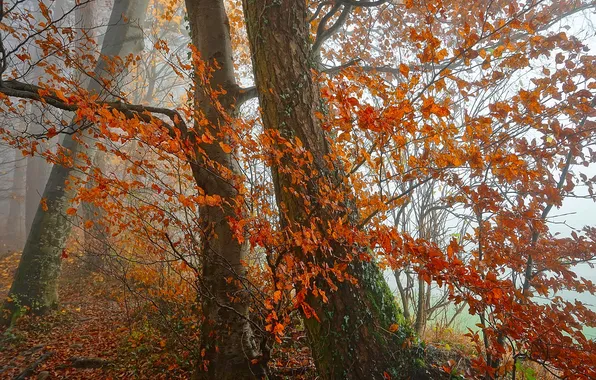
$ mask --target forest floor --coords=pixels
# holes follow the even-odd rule
[[[198,354],[195,350],[197,339],[196,321],[186,315],[181,317],[175,307],[165,307],[156,312],[152,307],[157,299],[148,298],[146,288],[137,293],[130,282],[124,283],[112,276],[88,271],[83,262],[75,257],[64,258],[58,289],[60,304],[59,308],[41,317],[24,316],[8,329],[0,327],[0,379],[37,379],[41,380],[64,379],[189,379]],[[286,343],[272,360],[272,369],[283,378],[300,379],[315,378],[313,365],[303,332]],[[20,257],[20,252],[0,255],[0,303],[7,297]],[[187,305],[179,304],[178,309],[188,309]]]
[[[63,379],[169,378],[187,378],[189,373],[179,370],[167,373],[157,374],[150,370],[143,372],[143,368],[150,368],[153,364],[139,362],[143,358],[131,355],[129,340],[133,332],[127,320],[127,314],[110,295],[111,288],[119,285],[103,279],[101,275],[88,272],[81,268],[81,262],[65,260],[59,286],[60,308],[44,317],[24,317],[10,329],[0,330],[0,379]],[[8,293],[13,275],[19,262],[20,253],[14,253],[0,257],[0,299],[4,300]]]
[[[0,328],[0,379],[189,379],[195,353],[182,342],[181,335],[185,336],[188,342],[195,342],[192,332],[187,329],[176,332],[180,317],[173,313],[169,324],[156,317],[144,301],[135,304],[133,299],[123,302],[122,294],[131,289],[112,277],[85,270],[82,262],[73,256],[63,260],[59,286],[60,308],[42,317],[23,317],[13,326],[7,329]],[[312,361],[302,331],[287,343],[278,352],[272,363],[274,371],[286,378],[299,379],[316,378]],[[445,360],[457,352],[471,352],[469,344],[462,334],[446,329],[427,334],[426,339]],[[4,300],[8,294],[12,279],[20,258],[20,253],[0,254],[0,300]],[[170,324],[172,320],[177,321],[175,325]]]

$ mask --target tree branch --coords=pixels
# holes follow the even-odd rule
[[[330,1],[322,1],[317,7],[315,11],[309,20],[309,23],[314,21],[318,16],[323,7],[327,5],[330,5],[334,2]]]
[[[353,0],[339,0],[339,3],[352,6],[355,7],[373,7],[382,5],[389,2],[389,0],[364,1],[364,0],[359,1]]]
[[[313,57],[318,57],[319,52],[322,45],[326,40],[341,28],[344,24],[348,16],[352,9],[350,5],[344,6],[342,3],[338,2],[333,7],[322,19],[318,27],[315,41],[312,46],[312,50],[311,53]],[[325,27],[330,18],[338,12],[342,6],[344,7],[342,11],[335,23],[326,30]]]
[[[560,192],[562,190],[566,180],[566,177],[572,164],[573,158],[573,147],[569,147],[569,151],[566,157],[565,164],[558,182],[557,183],[556,190]],[[534,263],[532,255],[529,254],[524,273],[525,278],[522,289],[524,294],[527,293],[531,285],[531,281],[533,278],[533,272]],[[550,201],[546,206],[541,215],[541,220],[545,221],[554,204]],[[531,241],[531,246],[534,248],[541,234],[535,229],[533,229]],[[579,129],[583,127],[590,113],[587,113],[578,124],[577,129]],[[596,97],[594,97],[590,103],[591,108],[592,107],[596,106]]]
[[[238,107],[247,101],[258,96],[258,92],[256,86],[250,86],[252,87],[240,88],[239,87],[238,93],[236,99],[236,106]]]
[[[99,101],[94,103],[101,106],[106,106],[110,109],[119,111],[128,119],[138,118],[140,120],[148,123],[156,119],[150,114],[159,114],[167,117],[172,121],[173,126],[163,122],[163,126],[167,128],[172,136],[176,136],[176,130],[178,130],[182,136],[187,136],[188,130],[186,124],[178,111],[166,108],[131,104],[119,101]],[[38,86],[33,85],[17,81],[5,81],[0,83],[0,92],[8,96],[39,101],[45,103],[62,110],[74,112],[81,107],[77,104],[71,104],[66,102],[57,95],[55,91],[44,89]]]
[[[384,203],[388,205],[410,194],[414,190],[432,179],[432,177],[428,177],[415,184],[410,185],[410,187],[403,192],[391,198],[384,202]],[[362,228],[375,216],[382,210],[377,209],[370,213],[365,219],[364,217],[363,221],[358,225],[358,228]]]

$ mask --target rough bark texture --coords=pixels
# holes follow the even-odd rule
[[[54,164],[43,193],[47,206],[47,212],[39,204],[9,293],[10,301],[4,305],[8,315],[3,316],[8,323],[26,307],[36,314],[40,314],[54,307],[58,303],[57,288],[57,281],[60,271],[62,249],[72,227],[66,216],[66,211],[70,206],[70,201],[76,190],[65,186],[66,181],[77,172],[73,167]],[[138,20],[144,18],[149,0],[116,0],[112,12],[101,52],[103,56],[125,55],[141,51],[143,47],[142,32],[138,26]],[[84,148],[69,135],[65,135],[62,146],[75,158]],[[105,71],[107,63],[104,59],[99,59],[94,75],[100,78]],[[90,81],[88,87],[89,92],[101,93],[100,81]]]
[[[411,349],[405,348],[403,344],[411,334],[381,273],[374,263],[355,260],[349,266],[348,271],[358,279],[358,286],[347,281],[335,283],[339,287],[334,293],[326,288],[323,280],[317,285],[327,291],[328,303],[324,304],[319,297],[310,296],[306,299],[320,317],[320,323],[313,318],[305,320],[315,362],[320,376],[325,379],[384,379],[385,373],[394,378],[409,378],[414,376],[415,356]],[[264,127],[278,131],[286,139],[299,138],[305,149],[313,155],[314,169],[330,186],[345,186],[343,190],[349,197],[353,196],[347,186],[341,184],[342,172],[340,167],[330,168],[325,159],[328,149],[324,132],[314,112],[322,110],[318,86],[311,73],[315,63],[311,60],[306,7],[306,2],[302,0],[243,0],[244,9]],[[296,194],[306,194],[314,204],[310,209],[317,209],[316,203],[319,196],[316,184],[296,185],[287,171],[275,166],[272,169],[279,208],[287,210],[282,216],[282,223],[291,228],[309,227],[312,216]],[[330,256],[345,257],[354,249],[338,243],[333,245],[333,254],[319,252],[313,256],[304,255],[302,259],[334,266],[334,261]],[[321,230],[325,230],[325,225],[343,216],[320,207],[317,213]],[[344,215],[353,223],[357,223],[357,211],[347,205]],[[401,327],[394,333],[389,332],[390,325],[396,323]]]
[[[254,365],[250,362],[259,355],[248,319],[249,300],[242,282],[247,271],[242,263],[247,253],[247,243],[240,243],[234,236],[227,218],[242,218],[243,206],[238,203],[237,183],[241,175],[240,168],[232,155],[223,151],[219,143],[226,140],[221,128],[228,123],[224,115],[216,108],[208,95],[210,91],[203,83],[196,82],[195,106],[198,120],[205,118],[210,124],[206,126],[195,125],[196,136],[200,136],[206,132],[215,137],[215,143],[205,143],[196,137],[196,158],[190,162],[197,185],[208,195],[221,197],[224,205],[212,207],[202,205],[199,210],[204,234],[202,244],[202,276],[200,285],[203,320],[201,340],[202,348],[205,355],[197,367],[194,378],[227,379],[263,377],[264,371],[259,364]],[[223,88],[228,92],[218,98],[225,113],[233,114],[238,87],[235,80],[228,20],[222,0],[187,0],[186,4],[190,23],[192,40],[202,59],[210,64],[217,63],[208,87],[215,89]],[[235,302],[230,301],[231,297],[236,298]],[[234,281],[228,282],[229,277]]]

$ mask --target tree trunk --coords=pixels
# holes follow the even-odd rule
[[[108,233],[105,226],[98,222],[104,218],[104,210],[92,203],[87,202],[82,205],[83,217],[85,221],[89,220],[94,222],[90,228],[85,227],[84,234],[84,254],[83,259],[86,269],[92,271],[97,271],[103,268],[105,256],[109,248],[108,239]],[[76,50],[81,57],[95,54],[89,48],[90,44],[86,41],[91,40],[97,43],[98,36],[95,27],[96,21],[99,14],[97,7],[97,2],[93,1],[77,8],[75,12],[75,21],[77,28],[77,35],[79,43]],[[88,149],[93,150],[93,167],[98,169],[103,172],[106,160],[106,152],[97,149],[92,146]],[[97,184],[90,175],[86,184],[87,189],[93,188]],[[84,84],[87,79],[85,75],[79,75],[79,80]]]
[[[223,0],[187,0],[186,4],[191,30],[192,43],[197,48],[201,59],[214,67],[209,86],[196,80],[195,103],[197,122],[195,126],[195,158],[191,163],[194,177],[198,186],[209,196],[218,195],[222,200],[222,206],[200,206],[199,211],[204,235],[202,239],[202,277],[200,283],[203,320],[201,343],[204,355],[195,372],[195,378],[224,379],[242,379],[264,376],[264,370],[259,363],[251,364],[259,355],[248,318],[249,300],[243,285],[246,272],[243,262],[248,251],[247,242],[239,242],[234,236],[228,218],[240,219],[245,211],[237,189],[242,177],[239,166],[231,154],[223,151],[219,143],[225,141],[225,129],[230,123],[211,101],[209,94],[211,89],[226,89],[226,93],[218,98],[226,114],[232,114],[236,105],[235,98],[240,92],[235,80],[229,26]],[[199,137],[206,132],[214,137],[214,143],[205,143]],[[204,127],[198,121],[204,118],[210,123]],[[233,295],[235,302],[230,301]]]
[[[408,286],[405,289],[401,283],[401,277],[400,275],[401,271],[395,269],[394,275],[402,303],[402,309],[403,315],[406,321],[410,321],[411,316],[410,315],[409,305],[410,301]]]
[[[27,156],[26,175],[25,208],[25,224],[26,234],[28,235],[37,209],[39,205],[44,187],[47,181],[48,174],[51,169],[51,165],[43,157],[35,156]],[[41,129],[37,132],[33,129],[33,133],[42,132]]]
[[[25,233],[24,235],[23,211],[24,207],[23,198],[24,192],[25,160],[19,150],[15,150],[15,157],[14,166],[12,187],[9,204],[9,213],[6,222],[6,229],[9,245],[12,250],[19,250],[23,248],[24,239]]]
[[[93,203],[85,203],[82,205],[83,211],[83,217],[85,221],[89,220],[95,222],[89,227],[85,227],[84,234],[84,258],[85,268],[90,271],[99,271],[104,268],[106,261],[106,256],[110,248],[108,237],[108,230],[106,226],[100,222],[104,217],[105,213],[104,209]],[[93,155],[93,167],[103,173],[106,166],[107,152],[96,150]],[[97,185],[90,174],[86,186],[89,190]]]
[[[45,187],[49,174],[51,170],[52,164],[48,162],[40,154],[27,157],[26,176],[25,222],[26,234],[28,235]],[[41,135],[44,131],[44,110],[42,105],[31,105],[32,121],[28,128],[28,132]],[[57,19],[63,16],[63,10],[65,7],[65,0],[50,1],[44,0],[45,5],[51,10],[52,18]],[[30,77],[33,83],[43,82],[47,77],[45,70],[45,66],[38,66],[33,68]],[[35,44],[31,44],[31,48],[32,63],[43,58],[43,54]],[[41,151],[49,149],[50,145],[50,141],[42,141],[38,149]],[[35,19],[39,21],[46,20],[39,10],[38,12],[34,12]],[[53,63],[57,63],[53,57],[45,57],[46,64]]]
[[[46,212],[40,204],[37,209],[25,247],[9,293],[10,300],[5,304],[8,314],[7,322],[11,321],[15,312],[20,313],[25,307],[34,313],[40,314],[56,306],[58,301],[57,290],[57,280],[60,272],[61,254],[72,226],[66,215],[66,211],[70,206],[70,200],[77,190],[66,185],[66,181],[77,173],[74,167],[55,164],[52,169],[43,193],[43,197],[47,206]],[[116,0],[111,15],[108,28],[101,50],[102,56],[112,56],[125,55],[141,51],[143,46],[143,36],[137,22],[144,18],[149,0]],[[85,153],[85,149],[70,135],[65,135],[62,145],[72,158],[81,152]],[[95,77],[101,78],[107,66],[107,61],[100,57],[95,70]],[[89,81],[88,92],[102,94],[102,88],[99,81]]]
[[[417,334],[422,334],[426,325],[426,308],[427,310],[426,301],[426,292],[425,287],[426,283],[422,278],[418,278],[418,288],[417,307],[417,311],[415,325],[415,330]]]
[[[243,0],[244,9],[263,121],[266,130],[274,131],[296,148],[295,138],[299,139],[304,150],[313,155],[312,166],[307,170],[319,176],[303,185],[292,179],[293,160],[287,150],[281,165],[272,164],[276,196],[282,219],[282,225],[294,232],[310,227],[313,222],[331,244],[332,254],[319,251],[314,254],[301,254],[299,246],[294,251],[299,260],[321,266],[326,265],[333,267],[337,261],[354,254],[366,253],[364,248],[355,248],[333,240],[328,232],[329,226],[334,226],[340,218],[354,227],[358,222],[358,215],[349,198],[355,196],[343,181],[344,174],[341,167],[330,168],[325,157],[329,152],[325,134],[315,113],[323,111],[318,86],[311,73],[314,65],[310,52],[306,2],[302,0]],[[395,379],[411,377],[412,356],[405,343],[411,333],[378,267],[372,262],[355,259],[349,265],[347,271],[358,280],[357,286],[349,281],[336,282],[337,290],[331,291],[322,279],[317,280],[317,287],[327,291],[328,304],[309,292],[307,301],[317,314],[320,322],[313,318],[304,319],[314,358],[320,377],[326,379],[382,379],[388,375]],[[339,213],[316,204],[321,201],[319,189],[324,186],[335,187],[349,199],[344,199],[346,211]],[[391,333],[391,324],[399,324],[399,329]],[[284,143],[276,147],[283,152]],[[304,197],[311,203],[310,207],[305,204]]]

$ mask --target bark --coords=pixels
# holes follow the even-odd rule
[[[409,321],[411,317],[409,309],[410,298],[409,295],[409,289],[407,286],[405,289],[401,283],[400,275],[401,271],[397,270],[393,272],[394,274],[396,282],[402,303],[402,310],[404,318]]]
[[[344,172],[337,162],[332,169],[325,158],[329,151],[325,134],[315,113],[323,111],[318,86],[311,73],[315,66],[309,44],[306,2],[302,0],[243,0],[244,9],[264,127],[268,130],[278,131],[281,136],[291,141],[296,137],[313,157],[311,173],[317,173],[320,179],[301,185],[291,179],[292,159],[286,155],[280,166],[273,165],[272,169],[278,206],[282,215],[282,226],[298,232],[302,227],[310,228],[311,222],[318,223],[319,231],[325,231],[341,217],[356,228],[358,216],[349,199],[355,196],[343,181]],[[327,291],[328,303],[324,304],[320,298],[309,294],[307,300],[321,320],[306,317],[305,322],[315,363],[320,376],[325,379],[382,379],[387,374],[394,378],[408,378],[412,376],[412,353],[403,345],[411,333],[378,267],[372,262],[354,260],[348,267],[348,272],[358,280],[357,286],[348,281],[336,282],[338,289],[332,292],[320,279],[317,286]],[[333,265],[337,259],[345,258],[354,253],[354,247],[335,242],[327,235],[332,244],[332,254],[319,251],[312,255],[301,255],[298,246],[295,251],[300,260],[317,265]],[[343,215],[316,205],[320,197],[318,189],[323,185],[340,188],[346,196]],[[394,333],[389,333],[389,327],[396,322],[401,327]],[[313,205],[307,208],[301,195],[305,195]],[[363,252],[366,248],[356,248]]]
[[[247,254],[248,244],[237,241],[228,221],[229,218],[241,218],[244,211],[237,189],[241,176],[240,168],[231,154],[223,151],[219,143],[225,140],[223,127],[230,123],[209,98],[210,88],[226,90],[226,94],[218,97],[225,114],[233,114],[236,105],[234,100],[240,92],[234,76],[233,56],[228,23],[223,0],[185,0],[191,28],[192,42],[200,54],[201,59],[213,65],[214,69],[209,87],[197,80],[195,94],[196,120],[204,118],[210,123],[206,126],[196,123],[196,137],[206,132],[215,137],[215,143],[205,143],[195,137],[195,157],[191,162],[194,177],[198,186],[208,195],[219,195],[223,201],[223,206],[201,206],[199,210],[204,235],[202,239],[202,276],[200,285],[203,320],[201,339],[202,350],[204,355],[195,372],[195,378],[240,379],[265,376],[260,364],[251,364],[251,360],[257,359],[259,355],[248,318],[249,298],[242,284],[246,273],[243,261]],[[227,278],[234,279],[228,284]],[[236,301],[230,302],[232,295]]]
[[[56,306],[58,301],[57,288],[57,280],[60,272],[61,254],[71,229],[71,223],[66,215],[66,211],[71,205],[70,200],[77,190],[66,185],[66,181],[77,173],[74,167],[57,164],[53,166],[43,194],[47,207],[47,212],[39,204],[9,294],[10,299],[5,305],[8,316],[5,321],[9,322],[26,308],[37,314],[43,313]],[[144,18],[149,0],[116,0],[113,8],[101,51],[102,56],[110,57],[138,52],[143,49],[143,36],[137,21]],[[74,158],[79,153],[88,153],[71,135],[66,135],[61,146]],[[90,80],[88,86],[89,92],[96,93],[105,98],[99,80]],[[107,67],[107,61],[101,57],[95,69],[95,77],[101,78]]]
[[[21,250],[24,242],[24,228],[23,211],[24,207],[23,198],[24,193],[25,161],[19,150],[15,150],[15,158],[13,176],[12,187],[9,204],[9,212],[6,224],[7,239],[12,250]]]
[[[417,334],[422,334],[426,326],[426,314],[427,310],[426,299],[425,281],[420,277],[418,280],[418,287],[417,310],[416,319],[414,328]]]
[[[97,271],[103,268],[105,256],[109,249],[108,238],[108,233],[105,226],[98,222],[103,219],[105,214],[103,209],[92,203],[86,203],[82,205],[83,211],[83,218],[94,222],[91,228],[84,230],[84,260],[86,269],[92,271]],[[97,7],[97,2],[94,1],[77,8],[75,12],[75,23],[77,27],[77,38],[78,42],[77,51],[80,57],[87,55],[93,55],[94,53],[90,48],[89,40],[97,42],[96,19],[99,15]],[[106,153],[91,147],[88,149],[93,149],[93,167],[98,169],[103,172],[106,160]],[[86,184],[87,189],[93,188],[96,183],[90,175]],[[79,80],[83,83],[87,80],[86,75],[80,75]]]
[[[33,156],[27,156],[26,177],[25,221],[26,230],[27,236],[29,232],[43,193],[44,188],[51,170],[52,164],[47,162],[40,154]],[[43,120],[44,114],[43,105],[31,105],[32,123],[28,127],[28,132],[34,135],[42,135],[45,129]],[[65,0],[58,0],[50,2],[45,1],[45,5],[49,8],[52,13],[52,19],[62,18]],[[44,66],[38,66],[33,68],[31,75],[31,79],[36,85],[38,81],[43,82],[48,78]],[[35,44],[31,44],[32,63],[43,58],[43,54]],[[42,141],[38,149],[43,150],[48,149],[50,145],[49,142]],[[34,12],[35,19],[41,21],[45,20],[41,12]],[[53,57],[44,57],[45,64],[57,63]]]
[[[83,206],[83,217],[85,221],[89,220],[94,222],[90,228],[85,228],[84,235],[84,256],[85,268],[90,271],[99,271],[104,268],[105,261],[110,248],[108,237],[109,233],[107,228],[104,224],[100,222],[105,216],[105,210],[92,203],[86,203],[81,206]],[[93,167],[103,173],[106,166],[106,152],[100,151],[95,151],[93,161]],[[97,183],[90,177],[86,184],[87,189],[92,189]]]
[[[36,211],[41,199],[44,187],[47,181],[48,175],[51,169],[51,165],[43,157],[35,156],[27,156],[26,175],[25,210],[25,229],[28,236]],[[42,129],[32,129],[33,133],[41,133]],[[35,115],[36,120],[39,115]]]

